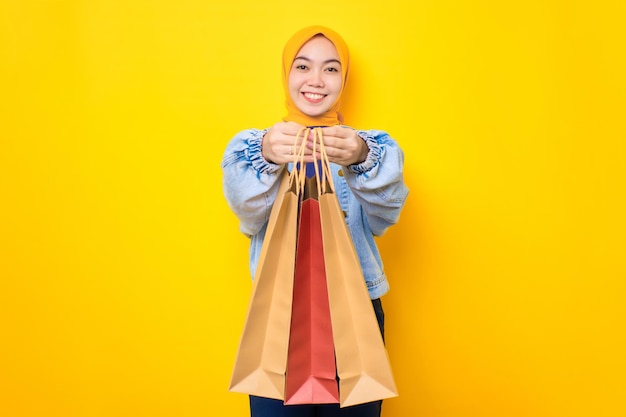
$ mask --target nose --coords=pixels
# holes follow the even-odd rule
[[[316,70],[314,70],[309,73],[310,75],[308,82],[309,85],[315,87],[323,87],[324,83],[322,71]]]

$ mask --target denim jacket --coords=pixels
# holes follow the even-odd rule
[[[403,153],[396,142],[386,132],[375,130],[356,130],[357,134],[366,141],[370,152],[363,163],[344,167],[331,163],[335,192],[343,211],[362,269],[371,299],[379,298],[389,290],[389,284],[383,269],[383,264],[374,237],[381,235],[398,220],[409,191],[403,180]],[[277,194],[280,175],[286,166],[274,164],[264,159],[261,152],[261,141],[267,130],[249,129],[238,133],[227,145],[222,162],[224,193],[229,206],[240,221],[240,231],[251,238],[250,253],[250,271],[254,278],[271,210]]]

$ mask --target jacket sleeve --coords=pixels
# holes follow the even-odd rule
[[[263,158],[261,150],[261,141],[267,130],[249,129],[240,132],[230,141],[225,150],[221,165],[223,176],[223,191],[229,206],[240,221],[240,231],[249,237],[258,233],[269,219],[271,209],[277,194],[280,175],[285,166],[271,163]]]
[[[357,130],[357,134],[365,140],[370,150],[365,161],[361,163],[344,167],[344,176],[349,187],[361,205],[373,233],[378,236],[382,235],[389,227],[397,223],[408,194],[408,188],[405,183],[403,173],[404,154],[397,142],[385,132],[376,130]]]

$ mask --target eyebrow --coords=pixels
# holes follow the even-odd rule
[[[334,63],[341,65],[341,62],[337,59],[332,58],[323,62],[323,64]],[[313,61],[305,56],[296,56],[298,57],[294,58],[294,62],[297,60],[304,60],[308,62],[309,62]]]

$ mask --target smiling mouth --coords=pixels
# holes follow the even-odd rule
[[[302,93],[305,99],[310,102],[315,103],[320,102],[326,95],[315,93],[310,93],[304,92],[306,93]]]

